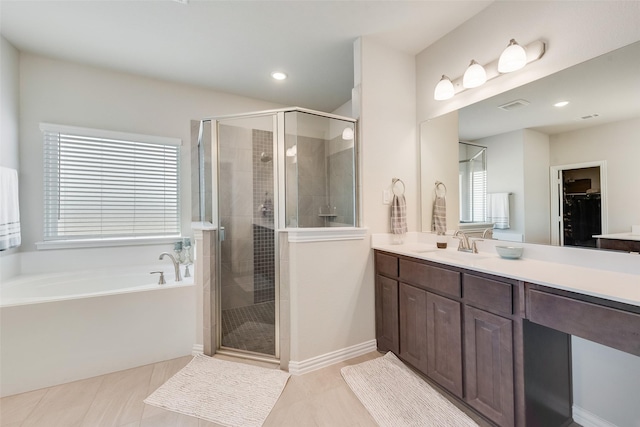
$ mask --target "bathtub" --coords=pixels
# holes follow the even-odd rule
[[[186,278],[180,282],[174,282],[172,267],[159,268],[157,264],[151,266],[99,269],[61,273],[22,275],[3,281],[0,288],[0,396],[6,396],[191,354],[194,347],[196,326],[196,293],[192,278]],[[149,271],[164,270],[166,285],[158,285],[158,275],[151,275]]]

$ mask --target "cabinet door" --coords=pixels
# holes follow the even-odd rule
[[[513,348],[512,321],[490,313],[465,305],[465,385],[466,393],[465,400],[473,407],[500,426],[514,426]]]
[[[400,299],[399,303],[400,311],[400,356],[409,363],[424,373],[427,373],[427,323],[426,304],[427,292],[409,285],[402,283],[400,285]]]
[[[376,337],[378,350],[383,351],[391,351],[398,355],[399,349],[398,300],[398,282],[394,280],[378,275],[376,277],[376,290],[375,294],[376,312]]]
[[[462,398],[462,341],[461,318],[461,303],[431,293],[427,293],[427,375],[457,396]]]

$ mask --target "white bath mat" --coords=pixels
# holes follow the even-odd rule
[[[344,379],[378,424],[382,427],[423,426],[436,427],[458,427],[469,426],[478,427],[475,422],[401,362],[393,353],[389,352],[384,356],[357,365],[347,366],[341,369],[341,373]]]
[[[279,370],[226,361],[201,355],[195,357],[191,362],[148,397],[144,402],[165,409],[196,417],[222,425],[234,427],[261,426],[274,406],[286,384],[290,374]]]

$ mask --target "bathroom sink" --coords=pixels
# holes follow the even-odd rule
[[[455,251],[439,251],[435,250],[433,254],[437,257],[440,257],[456,261],[470,262],[477,261],[489,258],[489,256],[479,254],[475,253]]]
[[[437,251],[438,251],[438,249],[432,248],[423,248],[419,249],[416,249],[412,251],[419,254],[424,254],[433,253]]]

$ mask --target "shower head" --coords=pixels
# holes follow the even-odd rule
[[[269,162],[272,160],[272,156],[271,156],[264,152],[262,152],[260,157],[260,161],[263,162]]]

